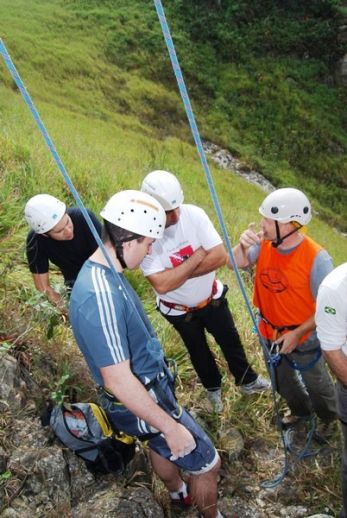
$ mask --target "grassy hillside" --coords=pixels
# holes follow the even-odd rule
[[[109,195],[122,188],[137,188],[145,173],[155,168],[165,168],[176,173],[182,183],[187,201],[203,206],[216,223],[206,183],[189,132],[151,2],[135,1],[50,0],[1,0],[1,34],[75,184],[87,206],[98,212]],[[304,186],[312,194],[315,208],[326,215],[332,207],[336,213],[335,223],[343,224],[344,153],[327,155],[324,147],[330,138],[345,147],[345,93],[315,82],[331,55],[326,55],[319,66],[315,56],[304,65],[295,53],[284,58],[276,38],[268,56],[261,52],[253,56],[254,49],[266,22],[259,13],[244,12],[244,16],[254,16],[254,24],[240,20],[226,32],[216,22],[231,23],[231,2],[222,2],[229,12],[214,11],[214,2],[191,2],[187,11],[185,1],[170,1],[168,14],[204,136],[229,147],[251,163],[259,165],[279,183]],[[1,351],[10,349],[15,354],[24,352],[30,358],[33,377],[40,385],[42,397],[53,391],[87,397],[91,391],[83,361],[79,357],[70,331],[50,305],[35,293],[24,259],[24,241],[27,228],[22,217],[23,204],[33,194],[46,191],[74,203],[29,113],[4,66],[0,63],[0,304],[0,335],[5,337]],[[223,380],[227,408],[219,421],[210,423],[217,440],[218,427],[227,431],[232,424],[239,426],[249,443],[262,436],[269,444],[278,445],[278,435],[271,423],[271,400],[267,396],[246,400],[241,397],[226,374]],[[265,194],[236,176],[211,166],[232,243],[249,222],[259,220],[257,209]],[[203,407],[204,393],[198,382],[179,339],[155,311],[152,292],[138,272],[130,276],[142,298],[169,355],[178,359],[180,374],[179,394],[186,403],[199,410]],[[336,497],[339,493],[337,459],[335,453],[335,465],[329,465],[317,457],[315,469],[303,464],[296,473],[299,489],[296,500],[308,504],[313,511],[337,508]],[[233,274],[222,270],[220,276],[230,284],[229,300],[248,354],[259,371],[265,373],[262,357]],[[337,265],[347,259],[347,241],[325,222],[315,217],[308,232],[329,250]],[[303,150],[325,165],[323,179],[308,180],[316,164]],[[221,35],[223,46],[212,32],[210,43],[204,32],[213,21]],[[295,157],[309,167],[297,182],[299,167],[292,163]],[[238,56],[229,54],[234,44],[243,60],[247,51],[248,63],[232,61]],[[261,479],[269,476],[268,467],[258,466],[255,475]],[[327,175],[329,160],[337,166]],[[216,349],[221,367],[225,370],[224,360]],[[242,31],[247,33],[248,43],[242,43]],[[248,277],[244,274],[247,290],[252,290]],[[61,276],[53,274],[54,282],[61,283]],[[341,172],[341,181],[337,179],[336,170]],[[246,2],[233,3],[241,8]],[[267,23],[274,27],[271,15]],[[198,24],[194,31],[193,15]]]
[[[190,3],[174,0],[167,3],[167,14],[181,63],[194,104],[203,136],[230,149],[251,165],[259,169],[277,185],[301,185],[315,200],[322,217],[346,231],[347,219],[346,206],[347,150],[346,90],[330,86],[335,63],[344,50],[337,41],[338,1],[332,0],[273,2],[265,1],[223,0],[221,9],[216,8],[217,2],[197,0]],[[114,120],[115,113],[124,115],[123,123],[143,133],[161,139],[171,136],[191,141],[185,117],[152,2],[118,0],[52,1],[3,0],[1,25],[3,37],[36,98],[99,120]],[[1,70],[0,77],[9,86],[8,76]]]

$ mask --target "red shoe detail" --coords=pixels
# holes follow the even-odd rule
[[[191,495],[183,496],[183,493],[179,493],[179,498],[171,498],[171,505],[177,507],[184,509],[187,508],[191,507],[193,504],[192,498]]]

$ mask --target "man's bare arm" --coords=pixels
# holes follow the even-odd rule
[[[151,397],[145,388],[133,374],[131,370],[129,361],[127,360],[115,365],[108,366],[100,369],[106,388],[132,413],[156,429],[163,433],[174,458],[182,457],[192,451],[195,447],[195,440],[189,431],[182,425],[178,423],[157,404]]]
[[[245,231],[241,235],[239,240],[239,244],[234,247],[233,251],[236,263],[239,268],[245,268],[250,265],[248,257],[248,251],[251,246],[260,244],[263,237],[262,232],[256,232],[255,227],[255,223],[250,223]],[[227,265],[230,269],[234,269],[233,268],[229,257],[227,261]]]
[[[195,270],[205,257],[207,253],[202,247],[199,247],[189,258],[176,267],[167,269],[163,271],[148,276],[147,278],[158,294],[163,294],[173,290],[185,283],[192,275]]]
[[[347,386],[347,358],[345,354],[340,349],[335,350],[328,350],[330,351],[323,350],[323,355],[327,362],[331,370],[336,376],[343,385]]]
[[[197,277],[211,272],[226,264],[228,258],[227,253],[223,244],[221,244],[214,247],[207,251],[205,257],[192,273],[189,278]]]
[[[52,288],[49,281],[49,273],[44,273],[42,274],[32,274],[33,278],[34,284],[37,290],[43,293],[47,296],[48,300],[54,304],[60,309],[65,309],[65,302],[61,295]]]
[[[284,334],[275,341],[278,343],[282,343],[281,352],[284,354],[289,354],[298,346],[300,341],[303,336],[316,328],[315,320],[315,316],[314,314],[309,318],[295,329]]]

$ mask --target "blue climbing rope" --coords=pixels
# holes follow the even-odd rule
[[[314,367],[317,362],[318,362],[322,355],[321,348],[316,346],[314,349],[307,351],[301,351],[297,353],[303,356],[310,354],[315,353],[311,361],[307,363],[300,363],[296,361],[291,359],[288,354],[282,354],[277,344],[273,344],[269,351],[269,355],[268,364],[271,365],[275,368],[279,366],[282,361],[286,361],[292,369],[296,370],[300,372],[305,372],[309,370]]]
[[[285,361],[289,364],[291,368],[300,372],[305,372],[309,370],[314,367],[314,365],[318,362],[322,355],[321,349],[322,348],[318,347],[313,351],[310,352],[315,352],[315,354],[313,358],[309,363],[305,364],[301,364],[295,361],[290,359],[288,355],[283,355]]]
[[[248,310],[251,316],[255,328],[258,330],[258,324],[255,317],[241,278],[234,256],[219,202],[214,184],[198,129],[193,112],[188,93],[177,57],[174,45],[166,19],[161,0],[154,0],[155,6],[163,34],[179,89],[191,130],[199,155],[200,159],[207,181],[208,185],[215,209],[227,248],[233,268],[237,277],[238,282]]]
[[[272,365],[271,358],[267,345],[260,333],[257,320],[255,316],[240,274],[234,255],[224,220],[220,205],[199,132],[181,69],[179,63],[161,0],[153,0],[161,27],[165,42],[181,96],[192,133],[206,178],[208,186],[230,259],[231,264],[235,273],[239,287],[248,311],[259,338],[265,358],[269,365],[270,374],[272,386],[272,394],[275,412],[277,416],[278,426],[280,430],[284,453],[284,466],[282,474],[272,481],[263,482],[263,487],[274,487],[281,483],[289,471],[288,444],[288,440],[283,432],[280,421],[278,404],[276,396],[276,386],[274,366]]]
[[[112,260],[95,227],[67,171],[45,126],[13,62],[2,39],[0,37],[0,54],[4,60],[5,64],[17,86],[37,125],[47,145],[58,168],[83,214],[84,217],[98,245],[101,249],[105,257],[116,280],[126,294],[127,290],[123,282],[121,277],[114,267]],[[150,334],[138,312],[138,311],[131,297],[127,296],[127,302],[131,305],[138,317],[138,319],[150,341],[153,338]]]

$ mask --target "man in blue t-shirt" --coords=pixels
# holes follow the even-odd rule
[[[115,271],[110,266],[102,251],[99,247],[82,268],[73,288],[70,301],[70,320],[77,343],[87,362],[95,382],[99,385],[100,402],[117,429],[148,442],[153,469],[169,490],[172,501],[188,507],[193,501],[204,518],[219,518],[223,515],[217,510],[217,480],[220,464],[220,458],[210,439],[185,409],[178,404],[173,392],[173,381],[164,359],[162,349],[146,316],[140,301],[122,273],[124,268],[135,269],[151,250],[152,243],[163,236],[166,218],[165,213],[158,201],[148,194],[137,191],[124,191],[113,195],[101,213],[104,223],[102,238]],[[189,493],[180,473],[180,468],[189,474]]]
[[[87,223],[80,209],[76,208],[66,208],[66,204],[49,194],[40,194],[30,198],[25,207],[25,217],[31,228],[27,236],[26,245],[26,252],[29,268],[32,274],[36,289],[46,294],[47,298],[61,309],[65,308],[65,302],[57,291],[51,286],[49,278],[49,262],[55,264],[62,272],[65,284],[68,288],[72,287],[84,262],[97,249],[97,244]],[[90,217],[99,235],[101,235],[101,224],[92,212],[88,211]]]

